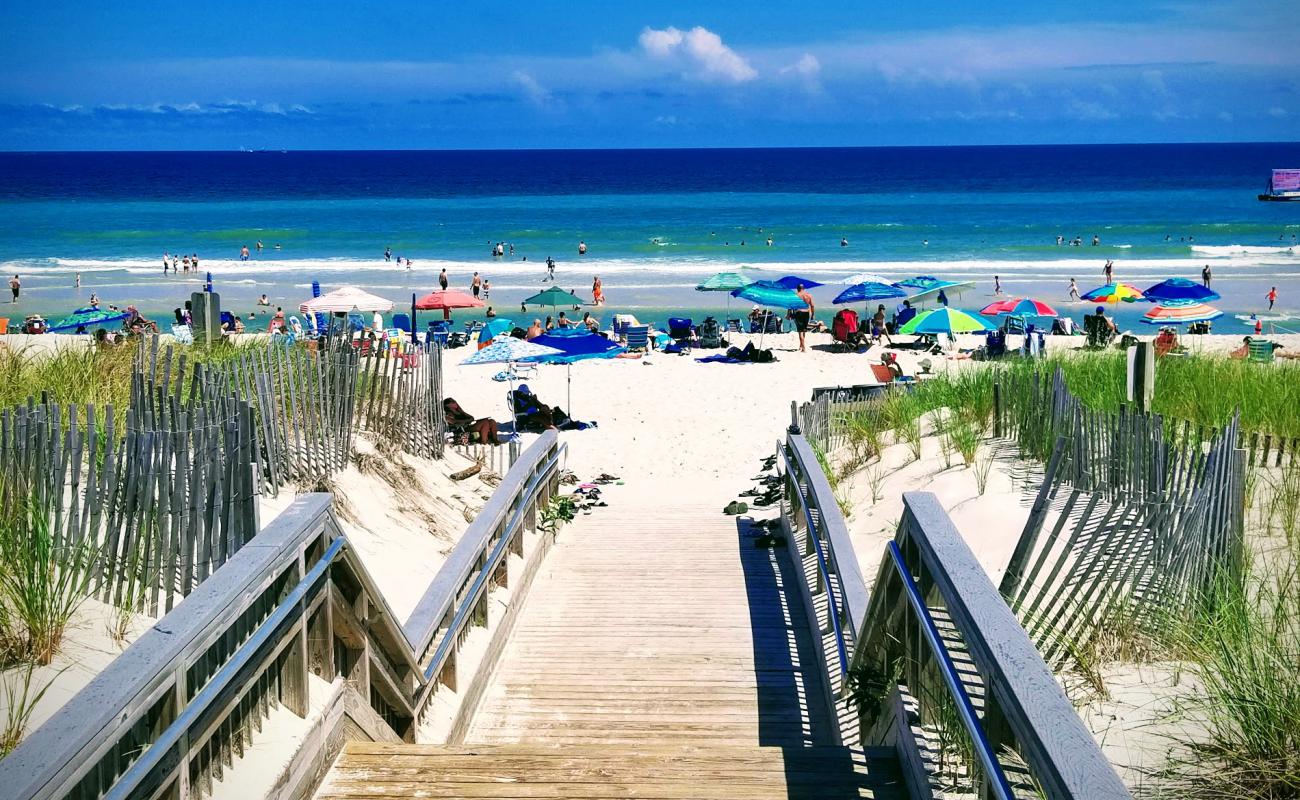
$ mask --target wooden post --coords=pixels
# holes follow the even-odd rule
[[[1141,342],[1128,350],[1127,393],[1129,401],[1135,404],[1137,412],[1144,414],[1150,412],[1155,382],[1155,355],[1153,342]]]

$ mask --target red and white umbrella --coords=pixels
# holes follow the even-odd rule
[[[1157,325],[1192,323],[1212,320],[1222,316],[1223,312],[1211,306],[1201,303],[1170,303],[1157,305],[1143,315],[1142,322],[1146,324]]]
[[[1025,316],[1056,317],[1059,313],[1045,302],[1031,298],[1012,298],[992,303],[980,310],[980,314],[988,316],[1010,315]]]

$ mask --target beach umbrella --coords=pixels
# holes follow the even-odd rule
[[[772,282],[792,291],[797,289],[800,283],[807,289],[823,286],[825,284],[795,275],[787,275]]]
[[[840,284],[847,285],[852,285],[862,283],[877,283],[887,285],[894,285],[889,279],[873,273],[860,272],[852,275],[839,281]]]
[[[1058,315],[1057,311],[1045,302],[1030,298],[1013,298],[994,302],[985,307],[979,313],[986,316],[1011,315],[1021,316],[1054,317]]]
[[[898,330],[899,334],[935,334],[944,333],[953,334],[994,330],[993,326],[984,320],[960,310],[946,307],[921,312]]]
[[[500,363],[512,364],[531,357],[550,355],[558,355],[562,352],[554,348],[535,344],[526,340],[502,334],[494,338],[487,347],[481,349],[461,362],[462,365],[501,364]],[[513,399],[514,381],[514,371],[509,369],[508,374],[511,387],[511,396]],[[513,402],[509,406],[516,434],[517,432],[517,420],[515,416]]]
[[[806,302],[792,289],[773,281],[760,280],[731,292],[731,296],[746,300],[762,306],[790,309],[802,309],[807,307]]]
[[[923,302],[936,298],[941,291],[947,295],[958,295],[966,290],[974,287],[974,281],[959,282],[943,280],[927,275],[918,275],[898,282],[893,285],[908,291],[908,298],[915,302]]]
[[[130,316],[126,312],[102,310],[97,308],[85,307],[87,308],[76,309],[72,314],[57,321],[47,327],[47,332],[54,333],[86,327],[122,321]]]
[[[887,283],[871,282],[861,282],[850,286],[835,297],[832,304],[839,304],[900,298],[908,296],[906,291]]]
[[[443,310],[444,320],[450,319],[450,312],[453,309],[479,307],[485,306],[482,301],[464,292],[453,289],[447,289],[429,293],[416,301],[415,308],[423,310]]]
[[[604,359],[613,358],[626,351],[626,348],[597,333],[593,333],[581,328],[554,329],[531,340],[533,344],[554,348],[559,354],[528,357],[525,361],[541,363],[561,363],[566,365],[566,407],[570,416],[573,416],[571,393],[571,364],[576,361],[591,359]]]
[[[696,290],[705,292],[722,291],[730,292],[752,283],[755,279],[749,277],[739,271],[724,271],[716,274],[696,286]]]
[[[564,305],[580,306],[583,302],[572,291],[567,292],[557,287],[551,287],[542,292],[527,298],[522,301],[525,305],[549,305],[554,310],[557,306]]]
[[[1144,293],[1138,288],[1126,283],[1111,283],[1089,291],[1081,296],[1082,300],[1092,302],[1116,303],[1121,302],[1134,302],[1145,299]]]
[[[714,275],[695,287],[697,291],[707,292],[724,291],[728,293],[726,300],[727,315],[730,316],[730,306],[731,292],[752,283],[755,279],[749,277],[740,271],[724,271]]]
[[[487,347],[497,336],[508,333],[513,330],[514,325],[511,319],[495,318],[486,322],[479,333],[479,350]]]
[[[1192,323],[1212,320],[1222,316],[1223,312],[1206,304],[1197,302],[1184,302],[1182,303],[1166,303],[1157,305],[1144,314],[1141,321],[1146,324],[1157,325]]]
[[[1202,302],[1220,299],[1220,295],[1207,287],[1193,281],[1183,278],[1171,278],[1148,288],[1144,293],[1145,298],[1157,303],[1176,302]]]
[[[394,306],[393,302],[364,291],[354,286],[345,286],[305,301],[299,307],[300,313],[326,313],[358,311],[363,312],[390,312]]]

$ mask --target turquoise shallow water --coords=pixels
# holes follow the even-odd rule
[[[556,258],[559,284],[589,298],[591,278],[600,274],[611,306],[652,316],[667,308],[723,309],[723,296],[696,294],[693,285],[718,270],[744,265],[831,283],[859,270],[898,278],[923,273],[977,284],[954,303],[975,309],[991,300],[994,274],[1008,292],[1064,301],[1070,276],[1085,291],[1102,282],[1102,264],[1113,258],[1117,277],[1144,286],[1175,274],[1198,279],[1202,265],[1211,264],[1227,317],[1218,329],[1236,329],[1235,315],[1263,312],[1268,288],[1276,284],[1282,299],[1269,319],[1284,326],[1300,304],[1300,205],[1256,201],[1270,168],[1300,164],[1300,145],[1241,145],[799,150],[420,153],[286,153],[0,154],[0,270],[23,275],[24,296],[10,314],[63,312],[95,292],[106,302],[135,303],[153,311],[170,310],[197,282],[161,274],[162,253],[197,253],[230,306],[242,309],[263,293],[287,307],[305,299],[312,279],[329,286],[354,282],[399,302],[435,287],[438,270],[447,268],[454,284],[465,286],[476,269],[492,281],[494,303],[517,310],[519,299],[542,287],[545,257]],[[384,247],[413,262],[410,269],[383,260]],[[514,256],[491,257],[495,242],[514,244]],[[1120,307],[1120,317],[1134,319],[1143,307]],[[1082,239],[1082,246],[1056,245],[1057,236]],[[838,289],[814,292],[825,307]],[[237,258],[245,244],[254,250],[248,263]]]

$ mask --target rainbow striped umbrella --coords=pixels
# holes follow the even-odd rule
[[[957,309],[945,307],[940,309],[923,311],[899,329],[899,334],[933,334],[944,333],[953,334],[994,330],[993,326],[982,319]]]
[[[1030,298],[1014,298],[995,302],[982,309],[979,313],[988,316],[1009,315],[1047,317],[1054,317],[1058,315],[1057,311],[1045,302]]]
[[[1144,293],[1139,289],[1127,283],[1111,283],[1092,290],[1082,295],[1082,300],[1090,302],[1103,302],[1107,303],[1128,302],[1134,302],[1145,299]]]
[[[1157,305],[1143,315],[1142,322],[1147,324],[1156,325],[1192,323],[1212,320],[1222,316],[1224,312],[1203,303],[1190,302],[1186,303],[1169,303]]]

